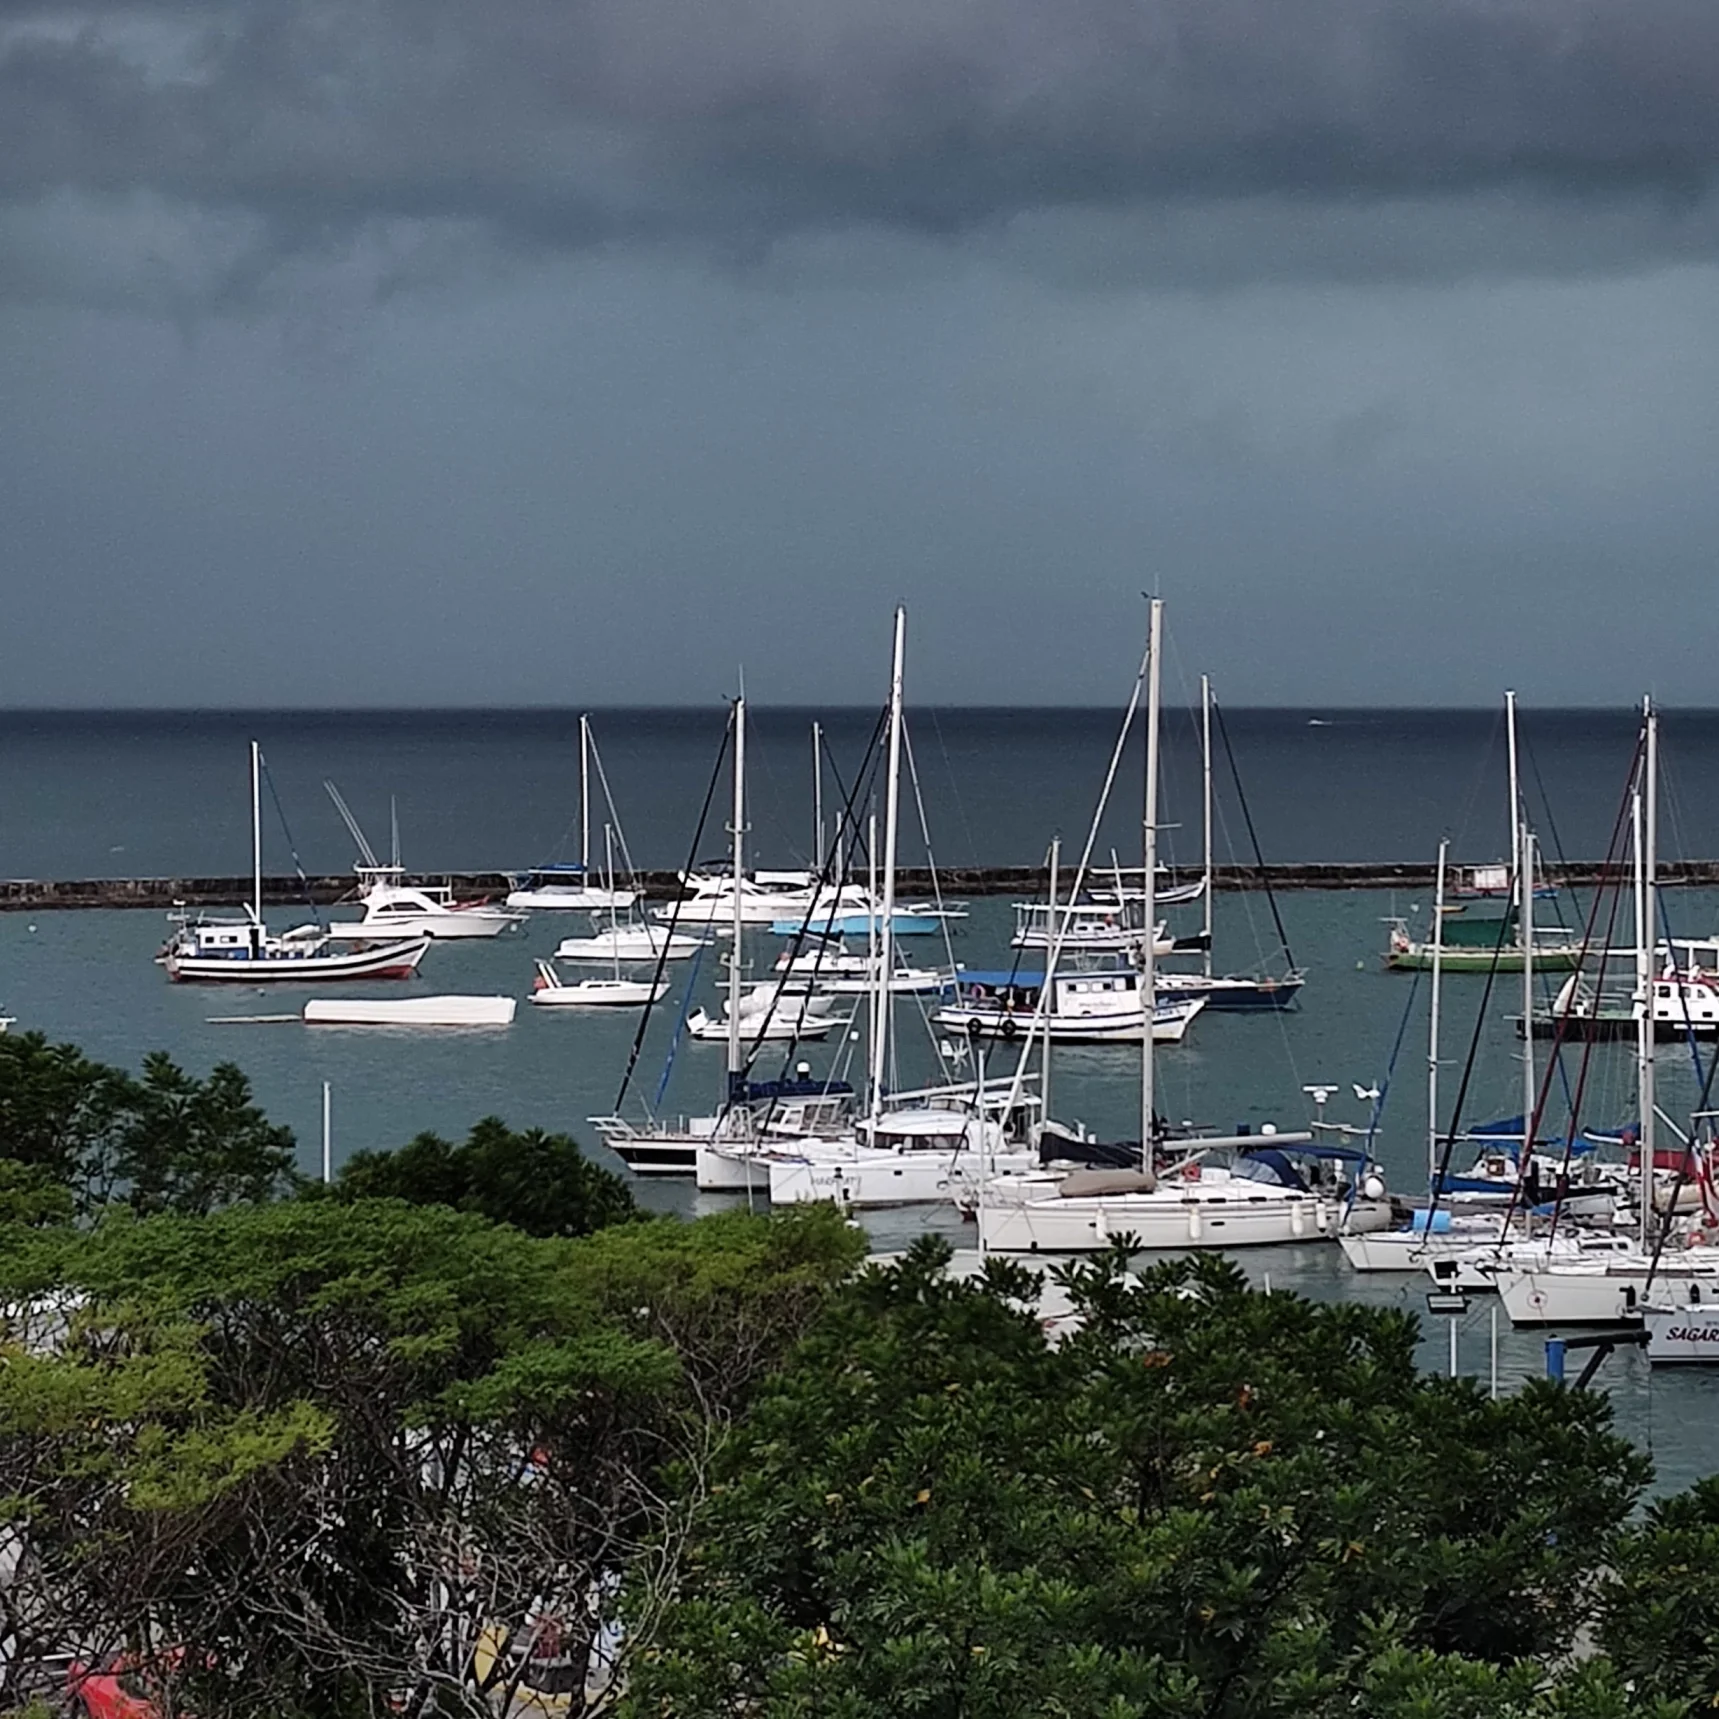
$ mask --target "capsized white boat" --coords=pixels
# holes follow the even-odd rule
[[[307,1025],[412,1027],[417,1028],[506,1026],[514,1020],[516,1004],[511,996],[447,995],[386,999],[347,998],[308,1000],[301,1015]]]
[[[662,999],[669,988],[668,981],[619,977],[586,977],[571,983],[564,982],[550,962],[539,959],[530,1000],[534,1005],[549,1007],[644,1007]]]

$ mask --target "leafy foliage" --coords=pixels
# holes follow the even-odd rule
[[[255,1104],[247,1076],[232,1063],[219,1064],[202,1080],[182,1070],[161,1052],[146,1057],[141,1078],[93,1061],[72,1045],[50,1045],[41,1033],[0,1036],[0,1217],[32,1225],[93,1212],[120,1196],[140,1211],[205,1212],[236,1201],[270,1199],[296,1186],[292,1131],[271,1123]]]
[[[569,1136],[536,1129],[513,1131],[494,1116],[480,1120],[460,1146],[432,1133],[424,1132],[394,1152],[356,1152],[341,1169],[337,1187],[346,1198],[393,1198],[472,1212],[536,1236],[576,1236],[634,1217],[637,1211],[626,1183],[585,1156]]]
[[[1211,1256],[1167,1262],[1130,1287],[1115,1261],[1066,1274],[1088,1311],[1084,1331],[1054,1350],[1042,1342],[1023,1273],[995,1269],[982,1284],[950,1281],[929,1242],[840,1295],[719,1456],[661,1651],[637,1671],[632,1699],[637,1715],[957,1715],[980,1719],[1029,1714],[1260,1716],[1384,1712],[1549,1712],[1535,1665],[1567,1652],[1598,1585],[1595,1553],[1625,1517],[1645,1476],[1645,1464],[1610,1429],[1603,1399],[1545,1386],[1493,1403],[1468,1385],[1415,1374],[1413,1321],[1395,1312],[1250,1294],[1233,1266]]]
[[[581,1241],[535,1238],[432,1203],[312,1200],[234,1206],[206,1217],[109,1215],[91,1233],[43,1232],[0,1259],[0,1300],[14,1310],[13,1340],[0,1353],[0,1499],[30,1552],[27,1570],[0,1593],[12,1637],[31,1643],[174,1644],[176,1699],[197,1715],[488,1712],[531,1663],[525,1650],[550,1619],[572,1664],[583,1666],[610,1610],[616,1575],[674,1537],[664,1469],[697,1474],[719,1429],[804,1328],[831,1283],[852,1268],[858,1243],[832,1212],[629,1225]]]

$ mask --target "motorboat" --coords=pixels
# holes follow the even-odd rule
[[[747,1043],[822,1039],[845,1024],[844,1020],[819,1012],[812,999],[806,998],[800,1008],[786,1007],[776,1012],[764,1011],[740,1016],[740,1034]],[[688,1015],[685,1026],[688,1036],[703,1041],[726,1041],[731,1034],[727,1017],[713,1017],[701,1008]]]
[[[667,980],[637,979],[619,976],[603,977],[589,976],[570,983],[564,981],[549,960],[538,960],[530,1001],[539,1007],[599,1007],[642,1008],[661,1000],[670,987]]]
[[[506,1026],[515,1019],[515,998],[502,996],[438,995],[390,999],[313,999],[305,1003],[301,1018],[309,1025],[457,1028]]]
[[[1030,1026],[1055,1043],[1139,1044],[1145,1035],[1140,972],[1130,967],[1118,966],[1056,973],[1046,1000],[1044,973],[1023,970],[959,971],[956,975],[956,998],[933,1013],[934,1023],[957,1033],[1011,1041],[1025,1034]],[[1202,995],[1155,989],[1151,1038],[1154,1043],[1179,1044],[1207,1002]]]
[[[450,887],[405,883],[403,870],[395,865],[359,865],[361,921],[331,921],[328,933],[344,942],[375,942],[422,936],[438,939],[491,938],[521,926],[526,915],[496,906],[489,899],[456,900]]]
[[[881,910],[863,908],[814,910],[803,918],[786,917],[773,920],[770,929],[774,935],[795,936],[801,933],[824,938],[881,936],[886,926]],[[926,902],[897,905],[891,909],[887,923],[890,936],[931,935],[957,925],[968,916],[965,905]]]
[[[1650,1298],[1641,1310],[1641,1321],[1645,1329],[1647,1359],[1651,1365],[1709,1365],[1719,1362],[1719,1299],[1708,1285],[1704,1300],[1699,1286],[1691,1299],[1660,1299],[1656,1290],[1650,1293]]]
[[[1135,904],[1114,902],[1020,902],[1014,904],[1016,925],[1009,944],[1012,948],[1041,950],[1056,947],[1069,956],[1085,953],[1126,953],[1138,950],[1146,934]],[[1177,948],[1177,941],[1162,921],[1155,926],[1155,953],[1165,956]],[[1190,939],[1185,947],[1197,950],[1199,941]]]
[[[862,921],[875,910],[867,892],[856,883],[832,886],[803,881],[803,873],[760,873],[737,880],[728,875],[687,872],[682,879],[691,894],[652,909],[654,918],[662,923],[708,925],[724,933],[736,923],[743,925],[787,926],[796,931],[805,926],[818,931],[833,918],[858,915]]]

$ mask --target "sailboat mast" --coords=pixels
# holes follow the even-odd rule
[[[1429,1190],[1435,1186],[1441,1158],[1438,1132],[1440,1020],[1443,956],[1442,925],[1444,915],[1449,839],[1441,839],[1438,854],[1434,910],[1429,1021],[1428,1078],[1427,1082],[1428,1114]]]
[[[1203,923],[1203,974],[1209,979],[1213,972],[1212,936],[1213,932],[1213,760],[1211,742],[1211,692],[1209,675],[1201,675],[1203,804],[1203,862],[1202,875]]]
[[[1533,1151],[1533,1114],[1538,1101],[1533,1032],[1534,1000],[1533,927],[1534,875],[1536,842],[1533,832],[1524,822],[1519,836],[1520,862],[1523,869],[1519,891],[1522,906],[1519,927],[1522,942],[1523,972],[1522,1008],[1523,1013],[1522,1091],[1524,1136],[1522,1157],[1518,1167],[1520,1176],[1527,1176]]]
[[[1507,740],[1509,812],[1511,839],[1511,874],[1515,898],[1513,903],[1518,915],[1517,935],[1520,940],[1523,915],[1523,882],[1521,841],[1522,831],[1522,808],[1519,777],[1516,695],[1512,689],[1505,692]]]
[[[893,920],[895,901],[905,637],[905,608],[898,606],[895,612],[888,731],[888,777],[886,794],[881,922],[878,939],[878,978],[882,1031],[876,1035],[873,1046],[870,1112],[874,1126],[881,1113],[891,1015],[888,1001],[893,965]]]
[[[1046,971],[1040,997],[1049,996],[1052,981],[1050,969],[1053,957],[1062,940],[1057,933],[1057,896],[1060,860],[1060,835],[1053,837],[1049,853],[1048,898],[1049,906],[1047,944],[1044,958]],[[1049,1119],[1051,1096],[1051,1040],[1047,1027],[1041,1052],[1040,1111],[1041,1125]],[[982,1112],[983,1094],[981,1077],[978,1092]]]
[[[1149,1172],[1153,1166],[1153,1129],[1155,1113],[1154,1067],[1156,894],[1158,785],[1160,725],[1162,599],[1152,598],[1150,602],[1145,794],[1143,839],[1144,853],[1143,900],[1144,927],[1139,979],[1142,1015],[1141,1106],[1142,1168]]]
[[[259,744],[254,738],[250,743],[252,843],[253,874],[252,905],[253,920],[258,928],[262,923],[262,848],[260,794],[261,757]]]
[[[1653,1013],[1653,986],[1655,973],[1657,837],[1657,713],[1649,699],[1644,699],[1645,737],[1643,770],[1644,788],[1636,797],[1638,850],[1637,959],[1637,1065],[1640,1118],[1639,1130],[1641,1223],[1640,1238],[1644,1250],[1650,1238],[1656,1134],[1656,1058]]]
[[[825,835],[821,754],[821,724],[815,720],[811,726],[813,765],[814,850],[815,874],[821,884],[825,860]]]
[[[589,721],[587,713],[581,713],[579,721],[580,745],[580,777],[581,843],[580,858],[582,887],[589,888],[590,844],[589,745]]]
[[[743,1065],[741,1049],[740,994],[743,923],[746,714],[744,693],[736,699],[734,709],[735,741],[731,819],[732,845],[732,945],[730,957],[727,1041],[728,1100],[732,1106],[737,1100]]]

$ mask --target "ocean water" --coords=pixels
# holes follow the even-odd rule
[[[335,778],[379,846],[386,838],[389,794],[398,796],[406,860],[426,868],[515,867],[562,852],[576,812],[576,717],[481,712],[455,716],[6,718],[0,725],[0,874],[48,876],[241,872],[248,865],[245,738],[260,733],[296,849],[309,870],[350,864],[350,845],[319,785]],[[0,913],[0,1013],[128,1067],[156,1048],[200,1071],[225,1058],[246,1068],[267,1111],[294,1128],[307,1172],[319,1164],[321,1087],[331,1086],[334,1160],[430,1129],[457,1136],[484,1114],[593,1137],[585,1119],[616,1107],[635,1020],[528,1006],[532,962],[584,921],[540,914],[514,937],[433,948],[415,990],[514,994],[520,1017],[508,1030],[412,1034],[219,1020],[297,1010],[304,990],[172,986],[152,958],[169,928],[157,912]],[[1354,1089],[1387,1088],[1374,1148],[1399,1189],[1425,1185],[1427,980],[1383,971],[1384,918],[1427,907],[1411,894],[1288,892],[1279,902],[1290,943],[1309,976],[1302,1007],[1281,1016],[1206,1016],[1157,1062],[1160,1109],[1173,1118],[1224,1130],[1305,1124],[1311,1084],[1335,1085],[1326,1119],[1365,1128],[1373,1106]],[[1314,728],[1305,713],[1236,712],[1228,722],[1263,848],[1274,859],[1419,859],[1448,830],[1465,858],[1491,858],[1504,848],[1501,729],[1490,713],[1341,714]],[[913,742],[933,848],[947,863],[1035,861],[1053,829],[1079,841],[1115,734],[1110,712],[918,713]],[[596,731],[635,858],[646,866],[681,862],[724,721],[718,712],[599,714]],[[1634,744],[1633,716],[1530,719],[1528,781],[1572,855],[1603,850]],[[1441,1054],[1445,1115],[1467,1065],[1469,1122],[1520,1111],[1519,980],[1448,979]],[[1654,1375],[1628,1350],[1605,1363],[1621,1426],[1654,1451],[1665,1486],[1719,1468],[1719,1377]],[[750,825],[760,863],[792,863],[811,848],[809,714],[755,712]],[[677,964],[669,1003],[654,1016],[624,1105],[673,1114],[706,1110],[721,1086],[721,1046],[669,1043],[685,1008],[716,1005],[717,971]],[[1719,852],[1719,717],[1668,720],[1667,854]],[[1066,1048],[1054,1059],[1052,1111],[1105,1134],[1138,1137],[1138,1055],[1123,1048]],[[1248,1269],[1280,1286],[1424,1308],[1422,1281],[1349,1276],[1335,1248],[1253,1253]],[[1247,969],[1274,955],[1276,932],[1264,897],[1242,892],[1216,901],[1218,966]],[[1615,1126],[1634,1118],[1632,1067],[1624,1046],[1597,1046],[1586,1078],[1586,1122]],[[947,952],[970,967],[1008,964],[1009,903],[976,899]],[[929,1077],[937,1038],[908,999],[897,1012],[901,1081]],[[1687,1054],[1661,1048],[1660,1101],[1670,1116],[1688,1113],[1699,1083]],[[1485,1377],[1490,1365],[1489,1306],[1479,1299],[1459,1324],[1459,1367]],[[1719,921],[1719,893],[1670,891],[1666,913],[1677,931],[1710,932]],[[827,719],[836,761],[849,781],[876,716],[841,712]],[[1543,1340],[1504,1329],[1498,1343],[1503,1387],[1543,1369]],[[868,1221],[880,1245],[896,1245],[926,1226],[962,1235],[955,1215],[899,1212]],[[1168,788],[1197,818],[1197,755],[1176,728]],[[799,1053],[819,1071],[838,1070],[860,1047],[843,1040]],[[647,1203],[682,1212],[702,1204],[688,1187],[644,1186]],[[1428,1317],[1423,1363],[1446,1366],[1447,1326]],[[748,938],[747,960],[762,975],[779,945],[762,933]],[[1135,839],[1132,809],[1116,820],[1116,845]],[[271,869],[286,869],[279,823],[271,832]],[[1224,827],[1239,837],[1239,805],[1228,795]],[[780,1053],[765,1049],[756,1072],[777,1073]],[[1137,757],[1123,780],[1137,806]],[[1573,1055],[1554,1092],[1578,1078]],[[706,848],[723,842],[718,812]]]
[[[387,843],[390,800],[397,804],[406,862],[425,869],[515,869],[577,854],[577,714],[568,710],[334,713],[0,713],[0,876],[48,878],[241,874],[249,870],[248,738],[260,739],[274,791],[264,817],[267,869],[287,872],[294,848],[310,872],[345,870],[354,849],[320,784],[335,780],[379,850]],[[1502,713],[1490,711],[1237,711],[1223,718],[1264,856],[1280,862],[1431,860],[1441,834],[1467,859],[1493,858],[1508,850]],[[1120,719],[1120,709],[909,710],[910,749],[919,792],[910,784],[900,853],[907,864],[923,859],[925,830],[937,860],[947,865],[1039,863],[1055,833],[1077,852],[1091,821]],[[727,716],[715,709],[598,711],[592,721],[621,829],[639,866],[673,868],[686,859]],[[1524,785],[1546,854],[1592,858],[1606,851],[1639,727],[1634,712],[1528,712],[1521,719]],[[813,849],[811,722],[823,721],[834,766],[851,785],[876,723],[876,711],[752,710],[749,728],[749,826],[760,864],[805,864]],[[1665,713],[1662,853],[1669,858],[1719,854],[1719,711]],[[1166,857],[1192,864],[1199,850],[1199,747],[1192,717],[1167,712],[1163,812]],[[1120,770],[1097,853],[1138,856],[1142,753],[1137,729]],[[1221,860],[1252,857],[1223,746],[1217,746],[1217,849]],[[721,790],[701,849],[723,848],[726,804]],[[834,818],[834,775],[826,775],[826,808]]]

